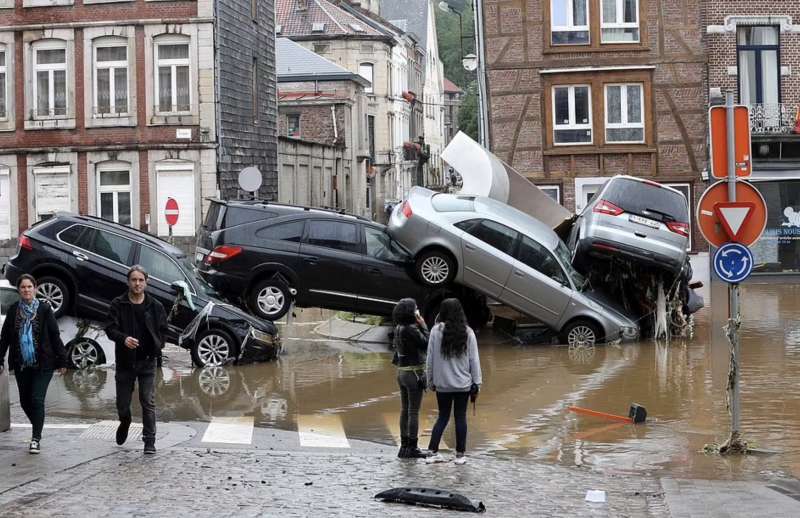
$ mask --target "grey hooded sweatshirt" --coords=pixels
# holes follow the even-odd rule
[[[428,352],[426,366],[427,381],[428,387],[434,387],[437,392],[468,392],[473,383],[478,385],[482,384],[482,377],[476,337],[472,329],[467,326],[467,353],[459,357],[445,358],[440,351],[445,323],[438,323],[431,331],[428,346]]]

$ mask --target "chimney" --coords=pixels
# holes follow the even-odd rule
[[[296,9],[298,11],[307,11],[308,9],[308,0],[297,0]]]

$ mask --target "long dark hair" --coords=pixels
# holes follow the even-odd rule
[[[458,299],[453,298],[449,298],[444,300],[441,304],[439,312],[438,321],[444,324],[441,348],[442,355],[446,358],[459,357],[463,356],[467,350],[467,326],[465,314],[461,304]]]
[[[410,325],[416,323],[415,311],[417,310],[417,306],[415,300],[411,298],[402,298],[396,305],[393,311],[393,319],[396,325]]]

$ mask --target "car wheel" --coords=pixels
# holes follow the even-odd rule
[[[68,353],[68,359],[70,363],[70,367],[76,369],[84,369],[93,367],[105,363],[105,356],[99,344],[92,340],[84,338],[77,338],[69,342],[66,346]]]
[[[561,342],[567,344],[570,348],[581,347],[592,347],[599,343],[602,337],[600,327],[596,324],[588,320],[578,320],[570,323],[562,330],[561,337]]]
[[[197,380],[199,388],[204,395],[214,398],[218,398],[227,394],[231,386],[231,378],[230,374],[226,368],[221,366],[206,366],[200,370]]]
[[[259,281],[251,292],[249,301],[251,309],[255,315],[262,319],[271,320],[276,320],[282,317],[289,311],[292,299],[288,289],[283,282],[271,279]]]
[[[191,352],[192,358],[196,366],[202,368],[208,366],[220,366],[227,363],[234,358],[234,354],[235,342],[228,332],[220,329],[208,329],[198,334]]]
[[[455,262],[450,255],[445,252],[438,250],[432,250],[421,255],[416,262],[416,272],[418,277],[426,286],[433,287],[438,287],[443,286],[451,282],[455,276],[456,270]]]
[[[69,306],[70,296],[70,292],[65,282],[56,277],[47,276],[38,280],[37,289],[37,298],[48,303],[51,307],[56,317],[59,318],[67,312]]]

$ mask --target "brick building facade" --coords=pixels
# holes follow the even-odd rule
[[[182,214],[172,233],[188,246],[202,217],[203,199],[217,195],[220,183],[230,195],[230,177],[243,165],[258,165],[271,179],[264,188],[267,194],[276,192],[277,144],[275,130],[274,47],[268,42],[273,33],[273,5],[269,0],[231,0],[215,6],[215,1],[95,0],[4,0],[0,4],[0,81],[0,160],[0,238],[11,246],[17,233],[60,210],[96,215],[162,235],[168,234],[163,212],[167,197],[176,197]],[[234,27],[251,44],[246,45],[231,33]],[[219,85],[220,69],[231,81]],[[239,118],[246,112],[250,122],[242,125]],[[254,111],[253,99],[259,99],[259,108]]]
[[[650,178],[675,186],[686,194],[694,211],[694,200],[702,191],[700,179],[706,163],[706,63],[701,26],[701,0],[677,2],[669,0],[483,0],[477,3],[482,8],[488,85],[489,143],[493,151],[538,185],[543,186],[567,208],[579,211],[609,175],[626,174]]]

